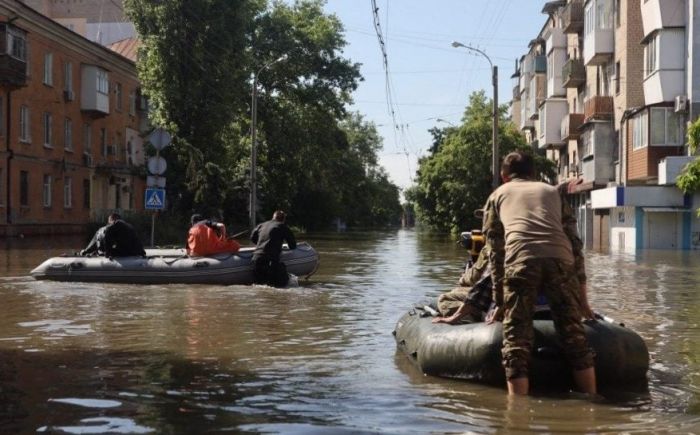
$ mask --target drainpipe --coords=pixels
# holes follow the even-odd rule
[[[11,200],[10,196],[11,188],[10,184],[11,182],[11,175],[10,167],[13,156],[13,151],[11,147],[11,92],[9,89],[6,94],[6,108],[7,106],[6,115],[6,129],[5,133],[6,139],[6,150],[7,152],[6,169],[6,224],[9,225],[12,223],[11,206]]]

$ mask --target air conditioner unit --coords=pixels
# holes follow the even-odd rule
[[[683,95],[680,95],[675,98],[674,111],[677,113],[686,112],[688,107],[688,100],[687,96]]]
[[[75,97],[74,92],[71,90],[64,90],[63,93],[64,101],[68,102],[69,101],[73,101]]]

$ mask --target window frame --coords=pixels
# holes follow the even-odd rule
[[[63,200],[64,198],[63,204],[64,208],[72,208],[72,177],[68,176],[64,176],[64,186],[63,191],[64,195]]]
[[[650,146],[659,147],[676,147],[684,145],[683,130],[682,128],[683,118],[674,112],[673,107],[650,107],[649,142]],[[656,143],[653,139],[653,133],[652,129],[653,125],[653,119],[654,113],[659,113],[663,112],[664,127],[663,128],[664,138],[663,143]],[[678,142],[672,144],[669,139],[671,126],[669,121],[674,117],[677,118],[677,129],[676,133]]]
[[[49,86],[53,86],[53,52],[48,52],[44,54],[44,65],[43,84]]]
[[[73,135],[72,122],[71,118],[66,117],[64,120],[64,150],[73,152]]]
[[[20,193],[19,198],[21,207],[29,207],[29,171],[20,170],[19,175],[19,183]]]
[[[30,115],[30,108],[25,105],[20,105],[19,134],[19,142],[30,143],[31,141]]]
[[[52,176],[49,174],[44,174],[43,178],[42,187],[42,203],[43,207],[48,208],[52,207]]]
[[[52,133],[52,116],[51,112],[44,112],[42,120],[43,128],[43,142],[44,140],[43,146],[47,148],[53,148],[52,143],[53,136]]]

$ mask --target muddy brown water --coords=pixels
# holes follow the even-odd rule
[[[402,230],[386,232],[308,235],[304,238],[318,250],[322,262],[317,274],[298,288],[280,289],[257,286],[122,285],[35,281],[27,272],[46,258],[81,247],[82,239],[54,238],[2,240],[0,255],[0,433],[294,433],[700,433],[700,252],[641,251],[634,255],[587,253],[591,306],[637,331],[646,340],[652,358],[647,392],[607,391],[607,399],[593,403],[571,394],[541,392],[527,399],[509,400],[501,388],[421,375],[396,348],[391,332],[398,318],[415,302],[451,288],[463,265],[465,251],[447,237]]]

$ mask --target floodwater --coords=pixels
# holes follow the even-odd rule
[[[632,255],[588,253],[589,291],[593,307],[638,332],[648,343],[651,357],[648,392],[607,391],[607,399],[592,402],[572,394],[540,392],[532,397],[509,400],[502,388],[421,375],[397,349],[391,333],[397,320],[416,302],[450,288],[459,275],[466,252],[448,238],[402,230],[389,232],[315,235],[305,238],[320,252],[321,264],[317,274],[298,288],[279,289],[257,286],[126,285],[38,282],[27,275],[30,269],[48,257],[79,248],[82,240],[30,239],[5,241],[0,256],[0,433],[294,433],[700,433],[700,252],[647,251]]]

